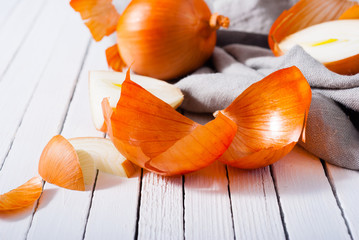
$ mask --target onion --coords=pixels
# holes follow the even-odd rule
[[[185,75],[193,71],[205,63],[212,53],[216,42],[216,31],[219,27],[223,27],[227,28],[229,24],[229,19],[216,13],[212,15],[206,3],[202,0],[171,1],[165,0],[133,0],[128,6],[119,18],[117,26],[117,49],[113,46],[106,51],[108,62],[114,70],[121,70],[124,65],[128,66],[133,64],[131,68],[137,73],[143,75],[165,80],[171,79]],[[113,13],[112,5],[107,0],[97,0],[91,1],[91,4],[84,0],[72,0],[70,4],[75,10],[80,12],[83,19],[88,19],[88,22],[94,21],[100,24],[87,24],[91,31],[95,39],[100,39],[107,34],[109,30],[113,29],[113,22],[101,11],[108,11],[114,20],[119,17]],[[112,25],[104,30],[104,22],[107,22]]]
[[[318,24],[336,20],[353,19],[359,19],[359,3],[351,0],[301,0],[287,11],[284,11],[277,19],[272,26],[268,38],[269,45],[275,55],[278,56],[282,55],[289,50],[281,46],[281,42],[289,38],[295,39],[295,43],[292,46],[299,44],[300,46],[302,38],[292,38],[291,36],[302,31],[300,30],[307,31],[306,29],[314,25],[318,25],[318,29],[322,27]],[[348,75],[359,73],[359,54],[357,54],[357,49],[353,48],[353,55],[347,55],[339,60],[334,60],[330,62],[325,62],[321,61],[327,68],[336,73]],[[337,50],[331,50],[331,44],[327,44],[329,48],[322,51],[328,55],[332,54],[334,56],[339,54]],[[357,41],[355,33],[357,28],[353,28],[351,32],[353,33],[352,36],[353,42]],[[330,43],[330,38],[321,40],[323,43]],[[332,28],[329,30],[333,31],[333,35],[338,35],[333,28]],[[325,27],[329,27],[327,25],[323,25],[323,31],[325,31]],[[313,43],[316,39],[308,41]],[[343,41],[347,41],[343,35]],[[319,34],[313,34],[314,37]],[[307,40],[310,36],[306,36]],[[326,34],[330,37],[330,34]]]
[[[108,134],[116,147],[124,157],[141,167],[162,175],[174,175],[188,173],[206,167],[220,157],[227,149],[236,133],[237,128],[235,123],[225,116],[221,114],[214,120],[205,125],[201,125],[180,114],[169,105],[129,79],[129,70],[126,79],[122,85],[121,96],[116,108],[114,110],[110,105],[108,99],[104,99],[103,104],[104,116],[108,130]]]

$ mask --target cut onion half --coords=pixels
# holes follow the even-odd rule
[[[134,172],[134,167],[130,162],[123,158],[113,145],[109,139],[92,137],[86,138],[76,138],[68,140],[58,134],[57,136],[53,137],[45,147],[39,161],[39,173],[45,181],[67,189],[83,191],[85,190],[85,186],[93,183],[97,167],[102,171],[121,176],[128,176]]]
[[[126,75],[126,73],[106,71],[91,71],[89,74],[89,91],[91,112],[93,121],[96,129],[106,132],[106,127],[104,124],[104,120],[102,110],[101,103],[104,98],[108,98],[111,107],[115,108],[118,101],[121,95],[121,87]],[[183,94],[178,88],[173,85],[157,79],[133,74],[132,76],[132,80],[154,95],[170,105],[174,108],[176,108],[183,102]]]
[[[225,163],[232,166],[244,169],[253,169],[267,166],[277,161],[291,151],[301,136],[305,139],[305,126],[311,101],[311,89],[305,78],[297,67],[289,67],[275,72],[258,82],[252,85],[233,101],[230,106],[220,112],[232,120],[237,124],[237,133],[232,143],[226,152],[221,156],[220,160]]]
[[[340,74],[351,75],[359,72],[359,54],[358,50],[359,38],[358,40],[359,3],[354,1],[346,0],[301,0],[287,11],[283,12],[274,23],[271,28],[268,39],[270,47],[276,56],[282,55],[296,45],[302,46],[306,52],[322,63],[332,71]]]
[[[2,211],[6,211],[18,209],[26,207],[32,205],[40,196],[42,192],[42,184],[43,186],[42,180],[40,176],[37,176],[32,178],[28,181],[22,185],[4,194],[0,195],[0,212]]]

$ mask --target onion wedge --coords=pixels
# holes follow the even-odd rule
[[[0,195],[0,212],[2,211],[6,211],[18,209],[26,207],[32,205],[40,196],[42,192],[42,181],[41,177],[37,176],[32,178],[24,184],[15,189],[12,190],[4,194]]]
[[[291,36],[297,32],[297,36],[301,30],[305,31],[303,35],[306,40],[313,34],[313,38],[310,42],[314,43],[316,42],[322,44],[313,44],[311,49],[315,52],[321,51],[323,55],[333,54],[333,58],[329,63],[327,58],[323,58],[326,60],[316,59],[325,65],[330,70],[340,74],[344,74],[349,75],[359,73],[359,56],[355,43],[357,40],[355,33],[357,28],[351,29],[352,35],[349,39],[339,36],[339,38],[333,36],[338,34],[336,28],[319,25],[323,23],[340,19],[359,19],[358,9],[359,3],[354,1],[346,0],[301,0],[287,11],[283,12],[274,23],[271,28],[268,39],[269,45],[275,55],[278,56],[282,55],[290,49],[287,44],[281,43],[290,37],[293,46],[297,44],[308,44],[302,42],[302,37]],[[352,52],[347,50],[348,54],[344,54],[337,50],[342,47],[337,48],[339,42],[348,48],[352,47]],[[317,25],[317,29],[312,31],[305,30],[313,25]],[[316,38],[322,35],[323,39],[318,42]],[[335,56],[341,56],[342,58],[338,60]],[[306,51],[315,58],[311,53],[313,51]],[[323,31],[323,33],[318,32],[318,30]]]
[[[91,184],[93,182],[95,175],[95,169],[97,168],[101,171],[121,176],[128,176],[134,172],[135,170],[134,166],[120,154],[109,139],[101,138],[76,138],[68,140],[60,135],[57,135],[51,139],[44,149],[39,161],[39,173],[45,181],[67,189],[83,191],[85,190],[85,185]]]
[[[305,78],[297,67],[290,67],[273,73],[262,80],[252,85],[233,101],[230,106],[220,112],[229,118],[236,122],[238,128],[237,133],[232,143],[226,152],[221,156],[220,161],[232,166],[245,169],[252,169],[266,166],[271,164],[278,160],[291,151],[294,146],[302,134],[305,138],[305,125],[311,101],[311,89]]]
[[[128,159],[139,166],[162,175],[176,175],[191,172],[207,166],[221,156],[231,143],[237,129],[236,124],[225,116],[221,114],[214,120],[203,126],[194,122],[177,112],[169,105],[153,95],[137,84],[130,80],[129,70],[122,85],[122,91],[120,99],[115,109],[110,106],[108,99],[104,99],[102,104],[104,115],[108,128],[108,133],[118,150]]]
[[[92,117],[96,129],[102,131],[106,131],[106,127],[104,124],[104,120],[101,105],[102,100],[108,97],[111,108],[115,108],[118,101],[121,95],[121,86],[126,76],[124,73],[107,71],[91,71],[89,74],[89,87],[90,105]],[[176,87],[163,81],[138,75],[132,75],[133,81],[137,83],[156,96],[172,106],[173,108],[177,108],[183,101],[183,93]]]

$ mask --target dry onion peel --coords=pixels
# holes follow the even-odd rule
[[[134,166],[120,154],[109,139],[99,138],[93,137],[66,139],[59,134],[51,139],[44,149],[39,161],[39,173],[45,181],[67,189],[83,191],[85,190],[85,186],[93,183],[96,168],[101,171],[120,176],[130,176],[135,170]]]
[[[216,30],[220,27],[228,28],[229,23],[229,19],[216,13],[212,15],[204,0],[178,1],[156,0],[132,0],[120,17],[113,13],[113,5],[107,0],[92,0],[90,4],[86,4],[87,0],[72,0],[71,4],[75,10],[79,12],[83,15],[90,16],[90,21],[95,21],[99,23],[91,25],[87,24],[91,32],[106,32],[105,22],[109,22],[111,31],[114,21],[118,19],[117,28],[117,53],[115,48],[111,47],[107,52],[108,65],[115,70],[119,70],[124,63],[128,66],[133,63],[132,68],[136,73],[164,80],[167,80],[185,75],[201,66],[209,58],[213,51],[216,41]],[[80,5],[90,5],[86,7],[75,7],[73,1]],[[93,29],[95,26],[99,28],[102,27],[102,31]],[[98,35],[102,36],[105,34],[93,34],[94,38]],[[102,13],[97,16],[95,13]],[[109,21],[112,16],[113,20]]]
[[[359,19],[359,5],[355,5],[353,6],[343,13],[339,18],[340,20],[349,19]]]
[[[290,151],[301,136],[305,139],[305,125],[311,101],[311,89],[305,78],[297,67],[290,67],[273,73],[262,80],[252,85],[233,101],[231,105],[225,109],[221,111],[224,115],[236,122],[238,128],[237,133],[231,145],[220,159],[223,162],[236,167],[249,169],[263,167],[273,163],[285,155]]]
[[[311,26],[322,23],[339,19],[358,19],[358,2],[347,0],[301,0],[287,11],[284,11],[277,19],[272,26],[268,38],[269,45],[275,55],[278,56],[283,55],[286,51],[279,46],[281,42],[293,34]],[[330,70],[340,74],[354,74],[359,72],[359,54],[356,54],[337,61],[329,62],[322,62]],[[322,39],[326,41],[331,39]]]
[[[0,212],[2,211],[6,211],[18,209],[26,207],[32,205],[40,196],[42,192],[42,187],[43,185],[41,177],[37,176],[32,178],[22,185],[8,192],[1,195],[0,196]]]
[[[41,176],[44,180],[48,182],[67,189],[83,191],[85,190],[84,177],[81,168],[78,156],[75,149],[67,139],[60,135],[56,135],[51,139],[45,147],[41,155],[39,163],[38,171]]]
[[[118,101],[121,95],[121,86],[127,74],[110,71],[90,71],[89,76],[89,92],[91,113],[93,122],[96,128],[101,131],[106,131],[106,127],[103,116],[101,104],[104,98],[109,98],[109,101],[112,108],[115,108]],[[137,83],[153,94],[172,106],[173,108],[177,108],[183,101],[183,94],[178,88],[171,84],[166,83],[166,82],[151,78],[132,74],[133,81]]]
[[[81,14],[81,18],[86,21],[85,23],[90,30],[93,37],[96,41],[100,41],[104,36],[108,36],[113,33],[116,29],[117,23],[120,16],[116,9],[112,3],[112,0],[92,0],[88,1],[80,0],[71,0],[70,4],[73,9]]]
[[[236,124],[221,114],[214,120],[203,126],[192,121],[174,110],[171,106],[154,96],[143,88],[130,80],[128,70],[126,78],[122,86],[122,94],[115,110],[109,104],[108,99],[104,99],[103,104],[104,115],[108,128],[108,132],[111,139],[117,148],[125,157],[139,166],[162,175],[173,175],[182,174],[200,169],[210,164],[223,154],[230,144],[236,132]]]

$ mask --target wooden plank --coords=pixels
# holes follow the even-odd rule
[[[231,207],[228,190],[228,179],[227,179],[225,166],[218,161],[213,164],[203,169],[187,175],[185,175],[184,190],[185,230],[185,239],[234,239],[233,221],[231,214]],[[213,118],[209,115],[200,115],[185,113],[185,115],[198,122],[204,124]]]
[[[233,211],[234,226],[237,239],[285,239],[285,235],[282,223],[275,190],[271,175],[268,167],[252,170],[243,170],[236,168],[228,167],[228,174],[230,185],[231,200]]]
[[[353,239],[359,239],[359,184],[359,172],[347,169],[341,168],[327,163],[328,176],[332,184],[340,205],[342,209],[348,225],[350,230],[351,235]]]
[[[183,203],[182,180],[182,176],[166,177],[162,176],[146,171],[144,171],[142,182],[141,200],[140,207],[140,213],[138,229],[138,239],[183,239]]]
[[[13,12],[14,12],[17,6],[21,4],[20,1],[21,0],[14,0],[10,1],[1,1],[0,4],[0,32],[2,27],[2,26],[9,18],[12,13]]]
[[[100,172],[97,179],[96,185],[96,189],[93,196],[92,205],[88,221],[85,235],[85,239],[134,239],[136,229],[137,217],[137,208],[139,193],[140,170],[135,175],[130,178],[124,178]]]
[[[33,71],[33,75],[37,75],[39,70],[42,74],[40,80],[26,110],[24,117],[18,130],[10,152],[0,173],[0,187],[2,192],[22,183],[31,177],[37,174],[37,167],[39,158],[43,148],[49,139],[60,131],[64,119],[71,99],[79,70],[88,44],[89,36],[85,28],[81,25],[76,23],[77,18],[67,15],[69,10],[67,5],[59,1],[52,1],[53,5],[48,10],[53,10],[51,18],[42,19],[51,23],[52,17],[62,19],[57,21],[64,23],[57,27],[61,30],[58,38],[51,47],[55,49],[46,63],[41,64],[40,58],[36,59],[40,61],[37,71]],[[25,239],[27,235],[32,219],[33,207],[17,214],[0,217],[0,239]],[[10,100],[12,96],[17,96],[23,94],[32,95],[22,88],[27,82],[32,80],[26,77],[26,72],[18,71],[23,75],[17,75],[11,72],[16,80],[17,88],[8,88],[7,96]],[[12,116],[13,109],[25,104],[14,100],[7,103],[9,106],[7,113]],[[56,191],[44,192],[43,196],[49,200],[58,197]],[[40,203],[39,212],[44,209],[49,201]],[[46,217],[48,222],[56,221],[56,215]],[[52,234],[50,231],[42,229],[42,232],[48,236]],[[31,54],[30,49],[25,48],[24,53]],[[67,203],[68,199],[61,198],[63,204]],[[24,59],[28,58],[33,56],[23,55]],[[8,127],[8,125],[1,125],[2,129]],[[46,65],[46,69],[42,72],[44,65]],[[32,45],[27,45],[27,47],[32,47]],[[34,79],[32,84],[36,84]],[[23,66],[17,66],[18,69]],[[76,34],[76,38],[72,37]]]
[[[97,179],[95,191],[92,200],[84,239],[110,239],[117,238],[130,239],[134,237],[136,228],[137,214],[137,207],[139,194],[140,176],[137,174],[128,179],[99,172]],[[113,45],[113,38],[108,38],[99,43],[93,43],[93,51],[90,51],[88,60],[92,62],[89,66],[84,67],[79,84],[79,94],[81,94],[81,99],[86,99],[86,102],[82,102],[74,113],[83,112],[84,117],[78,119],[86,118],[86,124],[91,119],[88,96],[88,70],[104,70],[108,69],[105,54],[105,49],[109,46]],[[74,117],[69,121],[76,126],[84,121],[76,121]],[[94,129],[93,125],[91,120],[91,128]],[[80,133],[75,136],[81,136]],[[77,132],[74,128],[73,132]],[[67,236],[65,234],[63,238]]]
[[[283,213],[287,231],[290,239],[350,239],[347,229],[327,178],[321,163],[317,158],[298,146],[290,153],[281,160],[275,163],[273,167],[273,171]]]
[[[35,0],[33,1],[20,1],[10,16],[8,16],[2,27],[1,22],[4,15],[2,15],[3,8],[4,2],[6,7],[10,7],[11,3],[16,3],[16,1],[2,1],[0,9],[0,50],[1,54],[0,63],[0,82],[1,78],[11,62],[18,49],[33,26],[36,18],[39,14],[45,4],[44,0]]]
[[[0,128],[0,168],[10,148],[18,127],[34,91],[43,72],[48,63],[50,57],[55,44],[61,31],[61,27],[70,12],[68,5],[61,1],[51,1],[51,3],[48,2],[38,19],[30,34],[22,46],[0,83],[0,111],[7,117],[0,118],[0,126],[7,126]]]

